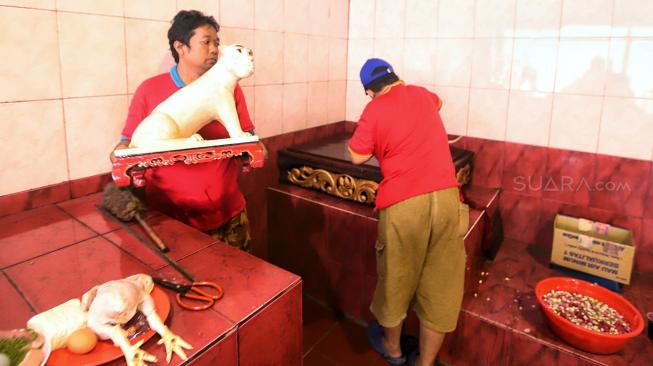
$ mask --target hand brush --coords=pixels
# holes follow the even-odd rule
[[[103,194],[103,206],[114,216],[123,221],[128,222],[136,219],[143,229],[162,252],[168,252],[169,248],[164,244],[160,238],[143,218],[145,211],[145,206],[139,198],[135,196],[129,188],[121,188],[112,183],[106,185]]]

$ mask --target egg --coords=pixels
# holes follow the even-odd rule
[[[0,353],[0,366],[10,366],[10,358],[5,354],[4,353]]]
[[[97,343],[97,337],[94,332],[87,328],[83,328],[78,330],[71,334],[67,341],[67,348],[70,352],[78,354],[84,354],[90,352],[94,348]]]

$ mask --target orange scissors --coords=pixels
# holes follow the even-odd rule
[[[215,283],[206,281],[200,282],[193,282],[192,284],[188,285],[168,281],[158,278],[153,278],[154,283],[174,291],[177,292],[176,299],[179,306],[185,309],[197,311],[208,309],[218,300],[223,297],[223,291],[221,287]],[[212,289],[210,293],[206,291]]]

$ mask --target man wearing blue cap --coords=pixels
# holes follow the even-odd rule
[[[379,162],[383,178],[377,193],[376,208],[379,213],[378,237],[376,247],[378,280],[370,309],[378,321],[368,325],[368,336],[371,346],[393,365],[401,365],[408,359],[409,365],[432,365],[444,339],[445,334],[455,329],[462,300],[466,254],[464,248],[463,237],[468,227],[468,207],[461,202],[459,189],[444,127],[439,112],[442,103],[438,96],[424,88],[405,84],[398,77],[389,63],[381,59],[374,58],[366,61],[359,74],[366,94],[372,98],[363,111],[354,134],[348,144],[353,164],[361,164],[375,156]],[[419,351],[407,355],[402,353],[400,342],[402,325],[411,303],[420,321]]]

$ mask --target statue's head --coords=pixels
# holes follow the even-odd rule
[[[242,45],[225,45],[219,47],[219,58],[218,63],[223,63],[225,68],[235,76],[238,78],[245,78],[251,75],[254,71],[253,54],[252,50]]]
[[[137,284],[144,290],[148,293],[151,293],[153,289],[154,285],[152,277],[148,275],[144,274],[135,274],[137,275],[133,275],[126,278],[125,279],[133,282]]]

